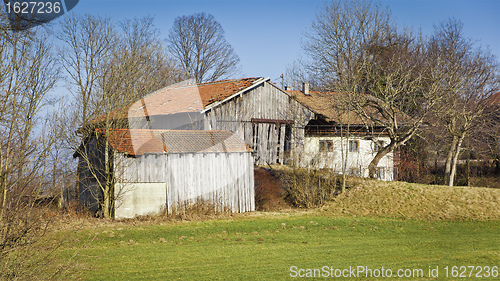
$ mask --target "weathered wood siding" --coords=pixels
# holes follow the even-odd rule
[[[286,125],[278,122],[252,122],[252,119],[262,119],[288,121],[292,121],[290,139],[292,148],[297,152],[302,151],[304,136],[304,127],[314,115],[310,110],[303,106],[293,97],[274,85],[267,81],[254,88],[253,88],[242,94],[212,108],[206,112],[205,123],[205,129],[214,130],[230,130],[234,132],[255,150],[255,160],[257,164],[266,164],[283,163],[286,161],[284,152],[285,132]]]
[[[255,211],[253,167],[253,159],[250,153],[187,153],[185,154],[169,154],[168,159],[167,206],[170,211],[179,202],[193,202],[198,198],[202,198],[214,202],[221,203],[236,212]]]
[[[130,215],[132,208],[135,215],[144,215],[160,208],[166,208],[170,211],[178,205],[193,202],[201,198],[226,206],[235,212],[255,211],[253,163],[253,158],[250,152],[234,153],[189,153],[167,154],[146,154],[136,158],[127,158],[121,154],[117,154],[115,164],[117,168],[116,172],[119,182],[115,187],[115,193],[117,204],[116,216],[118,217],[123,214]],[[148,198],[165,198],[160,207],[157,201]],[[158,188],[158,184],[164,184],[164,189]]]

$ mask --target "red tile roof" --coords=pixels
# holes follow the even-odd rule
[[[305,95],[302,91],[286,91],[291,95],[297,98],[297,100],[306,106],[314,112],[323,116],[328,121],[343,124],[347,124],[348,122],[352,125],[363,125],[365,124],[361,118],[352,110],[345,110],[343,105],[348,103],[345,102],[349,98],[349,94],[333,92],[311,91],[309,95]]]
[[[129,110],[129,116],[135,117],[137,112],[141,117],[146,112],[151,116],[155,115],[174,114],[172,113],[201,111],[207,106],[217,101],[221,101],[238,92],[253,85],[259,78],[244,78],[242,79],[226,80],[193,85],[166,87],[148,95],[133,105]]]
[[[112,129],[109,134],[109,142],[114,149],[119,152],[135,156],[142,155],[146,153],[193,153],[226,152],[245,152],[252,151],[237,135],[230,131],[187,130],[160,130],[138,129]],[[96,129],[102,135],[106,134],[104,129]]]
[[[204,83],[199,85],[198,86],[199,93],[204,107],[206,107],[214,102],[221,101],[234,94],[242,90],[251,86],[262,78],[255,78],[247,78],[232,80],[226,80],[208,83]]]
[[[155,136],[151,130],[144,130],[136,129],[138,130],[120,129],[112,129],[109,131],[109,135],[108,139],[111,146],[116,150],[121,153],[125,153],[131,155],[141,155],[145,153],[161,153],[166,152],[166,148],[163,145]],[[102,135],[106,135],[105,130],[101,128],[95,130]]]
[[[226,80],[199,84],[195,85],[166,87],[155,92],[147,96],[134,104],[129,111],[129,117],[136,117],[134,113],[145,114],[144,110],[146,109],[149,116],[169,114],[184,112],[200,112],[207,106],[217,101],[221,101],[238,92],[253,85],[260,78],[242,78],[244,79]]]
[[[237,93],[242,90],[264,80],[261,78],[253,78],[247,78],[217,81],[191,85],[175,85],[163,88],[146,96],[138,101],[121,109],[116,110],[111,113],[111,118],[143,117],[146,116],[165,115],[186,112],[200,112],[210,105],[216,102],[221,101]],[[105,114],[91,121],[90,123],[101,122],[105,121]]]

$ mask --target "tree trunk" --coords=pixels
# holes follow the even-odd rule
[[[341,193],[344,193],[346,190],[346,176],[348,161],[348,155],[349,151],[348,147],[349,143],[349,125],[348,123],[347,127],[346,146],[343,146],[342,142],[343,134],[343,130],[341,125],[341,145],[342,165],[342,180]]]
[[[110,195],[111,187],[111,178],[110,155],[109,139],[110,131],[108,128],[105,133],[106,133],[105,143],[104,164],[104,179],[105,181],[103,191],[103,202],[102,206],[103,210],[103,217],[107,219],[111,218],[111,193]]]
[[[391,151],[392,151],[395,146],[395,143],[391,141],[391,143],[385,147],[381,148],[377,153],[370,163],[368,167],[369,171],[369,177],[374,179],[377,178],[376,169],[381,159],[385,156]]]
[[[109,196],[108,192],[104,191],[103,194],[102,210],[103,218],[107,219],[110,218],[109,205]]]
[[[454,147],[454,155],[452,160],[452,164],[449,181],[448,182],[448,186],[453,186],[454,182],[454,178],[456,174],[456,170],[458,159],[460,152],[460,147],[463,141],[465,136],[465,132],[462,134],[458,140],[457,144],[456,142],[456,147]]]
[[[2,192],[2,205],[0,209],[0,222],[2,222],[4,217],[4,211],[6,207],[7,193],[7,186],[6,181],[4,178],[4,176],[3,175],[0,181],[0,189]]]
[[[445,169],[445,180],[447,185],[451,184],[450,183],[451,173],[452,166],[453,156],[455,153],[455,151],[454,150],[458,141],[458,137],[457,136],[453,136],[453,139],[449,150],[446,158]]]
[[[467,186],[470,186],[470,152],[467,158],[466,163],[467,168],[466,175]]]
[[[470,138],[468,138],[467,147],[468,152],[466,166],[467,164],[467,173],[466,171],[467,186],[470,186],[470,160],[471,156],[470,149]]]

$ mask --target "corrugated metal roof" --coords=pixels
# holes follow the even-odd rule
[[[231,131],[186,130],[161,130],[139,129],[113,129],[109,131],[109,142],[114,149],[119,152],[134,156],[138,156],[148,153],[186,153],[247,152],[252,151],[243,140]],[[101,128],[95,130],[102,135],[105,135],[105,130]]]
[[[211,131],[205,130],[155,130],[154,133],[166,147],[168,153],[183,153],[187,152],[191,153],[202,152],[241,152],[252,151],[246,144],[245,142],[232,132],[227,130],[225,131],[216,130]]]

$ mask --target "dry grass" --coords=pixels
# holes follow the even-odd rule
[[[213,202],[203,199],[199,199],[194,202],[186,204],[180,204],[177,206],[169,213],[164,212],[160,217],[171,221],[196,221],[212,219],[228,217],[232,215],[232,210],[220,202]]]
[[[339,196],[324,209],[328,212],[358,216],[383,216],[407,219],[438,220],[500,220],[500,190],[488,188],[466,187],[454,187],[431,185],[413,184],[402,182],[386,182],[363,179],[351,179],[351,183],[354,187]]]
[[[214,202],[202,199],[199,199],[195,201],[196,202],[180,204],[176,206],[169,212],[164,211],[160,214],[156,214],[143,216],[138,216],[134,218],[116,220],[115,222],[119,224],[132,225],[139,225],[160,224],[166,222],[193,221],[201,221],[215,219],[233,217],[233,212],[228,207],[218,202]]]
[[[81,221],[86,220],[82,218],[78,219],[75,215],[63,212],[52,204],[42,204],[33,206],[29,205],[23,208],[18,208],[7,213],[5,220],[0,222],[0,280],[45,280],[64,279],[75,271],[78,266],[73,263],[71,259],[62,260],[58,256],[56,252],[67,242],[69,237],[82,227]],[[61,235],[62,230],[66,235]]]
[[[483,177],[471,177],[470,183],[474,186],[481,187],[495,188],[500,189],[500,177],[498,176],[485,176]]]

